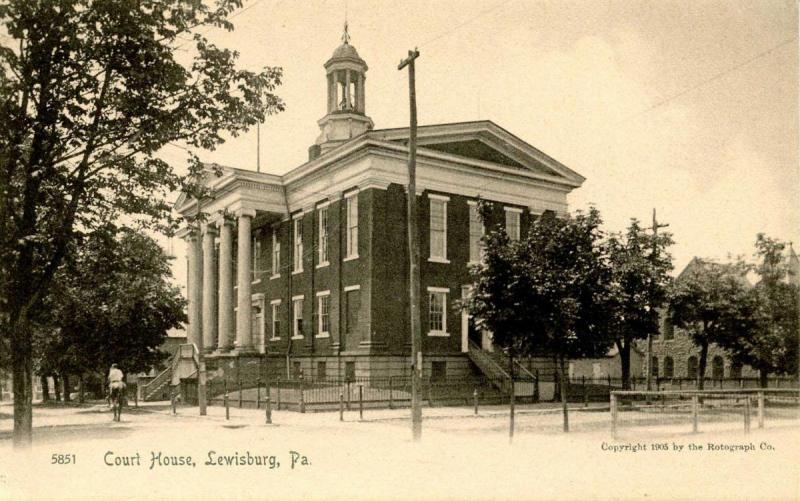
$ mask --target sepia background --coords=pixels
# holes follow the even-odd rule
[[[695,256],[725,259],[728,253],[751,255],[757,231],[800,244],[798,149],[798,9],[794,0],[660,1],[536,1],[528,0],[470,1],[313,1],[249,0],[234,18],[235,32],[206,31],[219,44],[240,51],[242,67],[253,69],[272,64],[284,68],[284,82],[277,92],[286,102],[286,111],[268,119],[261,128],[261,171],[281,174],[302,164],[318,132],[317,120],[325,114],[325,74],[322,66],[339,42],[346,15],[354,45],[368,64],[365,105],[377,128],[408,126],[408,76],[396,64],[415,46],[422,52],[417,64],[418,115],[420,125],[484,119],[493,121],[588,178],[584,185],[570,195],[571,210],[597,205],[610,232],[623,230],[632,216],[649,223],[655,207],[660,222],[669,223],[676,242],[673,251],[676,273]],[[256,169],[256,131],[250,131],[200,158],[244,169]],[[170,146],[161,155],[176,165],[184,165],[186,151]],[[178,257],[177,282],[184,285],[183,245],[178,241],[170,245]]]

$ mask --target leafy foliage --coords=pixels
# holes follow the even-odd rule
[[[675,326],[686,330],[695,344],[700,347],[698,378],[698,387],[702,389],[707,360],[708,348],[711,343],[725,344],[726,340],[735,338],[753,331],[755,306],[746,277],[748,266],[741,261],[725,264],[702,260],[696,258],[676,281],[670,304],[670,320]]]
[[[48,296],[49,324],[40,328],[44,335],[37,337],[37,356],[41,373],[54,372],[64,374],[104,373],[112,363],[117,363],[124,372],[146,371],[164,357],[157,349],[165,338],[167,330],[178,327],[186,320],[184,311],[185,303],[178,288],[170,284],[171,271],[168,258],[153,239],[141,233],[123,230],[118,236],[112,231],[94,233],[57,271],[54,291]]]
[[[230,14],[242,5],[242,0],[51,0],[45,1],[9,0],[0,4],[0,18],[7,34],[0,49],[0,171],[0,338],[8,338],[15,383],[15,441],[30,441],[30,379],[35,318],[46,297],[55,274],[75,240],[124,215],[136,225],[169,231],[173,226],[166,194],[179,188],[190,191],[203,167],[196,155],[189,155],[189,175],[183,178],[156,154],[165,145],[179,140],[190,149],[214,149],[228,135],[236,136],[285,106],[273,93],[282,80],[282,69],[268,66],[256,72],[236,68],[237,52],[216,46],[199,31],[203,27],[231,30]]]
[[[756,255],[757,262],[752,268],[759,278],[758,284],[749,291],[748,301],[749,317],[746,324],[722,337],[717,342],[731,352],[737,361],[748,364],[760,371],[763,379],[770,373],[780,373],[796,375],[798,371],[798,347],[800,343],[800,293],[787,259],[783,258],[786,244],[759,233],[756,243]]]
[[[673,243],[670,233],[651,234],[641,227],[637,219],[632,219],[626,234],[611,234],[606,243],[607,253],[611,269],[612,279],[609,293],[608,312],[621,358],[623,388],[628,388],[630,373],[630,351],[636,339],[646,339],[648,335],[657,335],[659,326],[659,311],[666,303],[671,283],[672,258],[666,249]]]
[[[478,327],[491,330],[495,344],[516,354],[552,353],[564,358],[599,355],[607,351],[609,344],[607,317],[603,310],[608,301],[609,270],[604,260],[599,227],[601,220],[597,210],[593,209],[587,214],[580,213],[573,217],[558,218],[551,214],[544,215],[532,223],[529,231],[519,242],[511,241],[503,228],[495,228],[483,237],[484,258],[482,263],[472,268],[474,290],[467,305]],[[487,210],[479,209],[484,218]]]

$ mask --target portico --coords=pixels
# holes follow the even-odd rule
[[[179,232],[187,244],[188,267],[187,294],[189,300],[188,315],[189,319],[188,340],[209,354],[240,354],[255,353],[251,323],[253,294],[251,285],[260,279],[253,268],[252,230],[254,218],[258,217],[263,224],[287,219],[287,214],[280,182],[277,177],[261,174],[255,180],[251,172],[226,168],[222,177],[209,176],[208,182],[216,196],[206,203],[200,203],[200,218],[187,218],[186,226]],[[176,210],[183,214],[198,214],[197,201],[182,195],[176,204]],[[236,233],[236,252],[234,252],[234,229]],[[237,277],[234,282],[234,262]]]

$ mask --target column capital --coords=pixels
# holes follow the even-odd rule
[[[256,216],[256,212],[254,209],[244,208],[240,208],[235,211],[236,216],[239,217],[248,217],[252,218]]]
[[[207,234],[215,236],[217,235],[219,231],[215,221],[206,221],[202,226],[202,231],[203,235]]]

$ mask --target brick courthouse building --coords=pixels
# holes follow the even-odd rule
[[[205,181],[214,194],[199,207],[209,217],[198,234],[190,222],[182,232],[188,249],[189,341],[196,343],[202,335],[210,377],[219,376],[233,367],[251,374],[266,370],[271,376],[303,373],[306,378],[409,375],[410,345],[406,203],[408,128],[376,129],[366,113],[366,63],[346,40],[326,63],[327,113],[318,123],[322,132],[309,150],[309,160],[282,176],[224,167],[220,177],[209,172]],[[525,232],[532,219],[548,210],[561,214],[567,212],[566,194],[583,184],[584,178],[489,120],[418,127],[417,177],[418,223],[421,251],[421,315],[425,376],[454,377],[479,373],[469,348],[491,350],[491,340],[470,328],[469,318],[455,307],[470,285],[468,263],[479,260],[479,239],[484,230],[476,215],[476,201],[479,197],[493,202],[492,224],[504,224],[513,236]],[[198,210],[196,201],[182,194],[174,207],[188,222]]]

